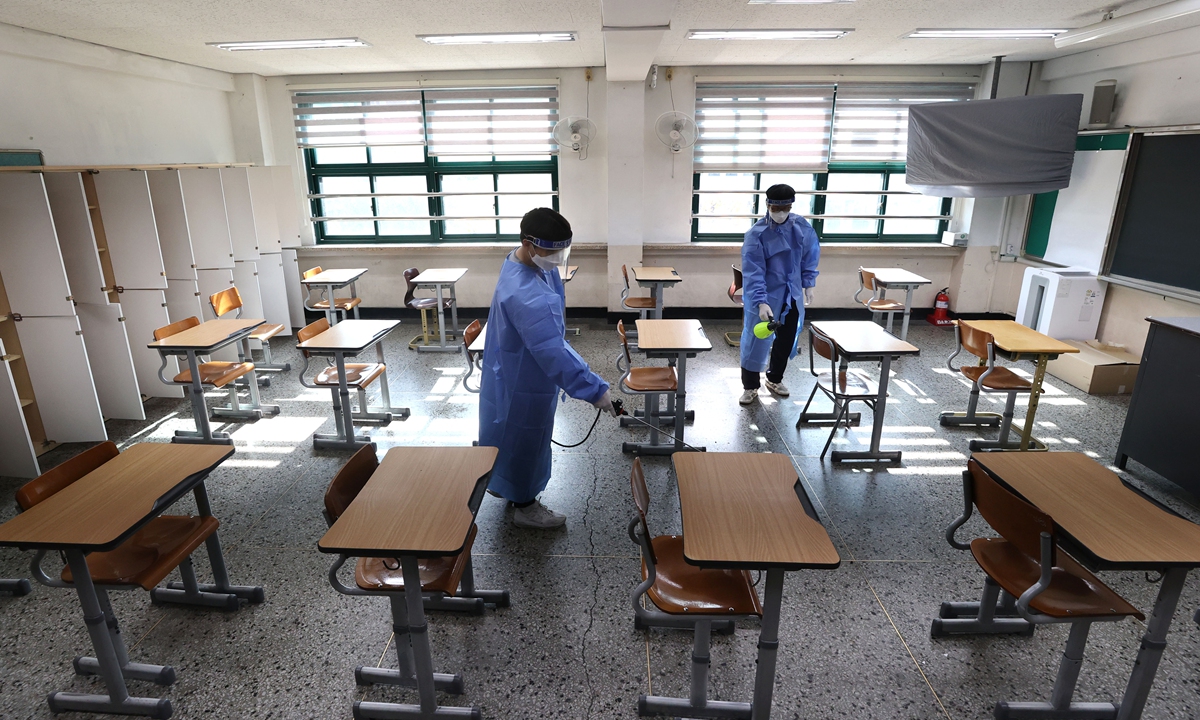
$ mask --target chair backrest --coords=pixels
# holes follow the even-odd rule
[[[981,515],[996,532],[1023,553],[1041,562],[1041,533],[1046,532],[1053,538],[1056,529],[1052,518],[999,484],[973,459],[967,463],[972,480],[972,495],[974,503]]]
[[[627,337],[627,333],[624,326],[623,320],[618,320],[617,327],[618,334],[621,340],[627,365],[632,366],[631,356]]]
[[[876,289],[875,282],[875,277],[874,273],[860,267],[859,269],[860,277],[860,281],[863,287],[873,293]]]
[[[198,326],[201,323],[197,317],[193,316],[184,319],[156,329],[153,333],[155,341],[162,340],[166,338],[179,333],[192,327]]]
[[[828,360],[836,362],[837,358],[836,348],[830,339],[810,324],[810,340],[812,348],[822,357]]]
[[[27,510],[58,492],[93,471],[119,454],[117,447],[112,441],[107,441],[91,448],[62,463],[22,486],[16,493],[16,500],[22,510]]]
[[[331,524],[341,516],[363,488],[378,466],[378,460],[373,446],[368,445],[359,449],[338,472],[328,487],[324,497],[324,502],[327,519]]]
[[[415,295],[415,291],[417,287],[413,281],[420,273],[419,268],[412,267],[402,272],[407,285],[406,294],[404,300],[406,308],[413,299]]]
[[[241,309],[243,305],[241,297],[239,292],[234,285],[226,289],[210,295],[209,301],[215,315],[219,317],[229,312]]]
[[[986,360],[992,358],[989,348],[995,340],[991,334],[960,322],[957,325],[961,346],[976,357]]]
[[[731,300],[738,304],[743,304],[742,296],[738,293],[743,287],[743,276],[740,267],[736,265],[732,265],[733,276],[733,280],[727,294]]]
[[[323,317],[297,331],[297,338],[298,342],[304,342],[329,329],[330,326],[327,319]]]
[[[306,280],[324,271],[321,266],[317,266],[304,271],[301,278]]]
[[[465,329],[463,332],[463,344],[464,348],[468,348],[478,337],[482,330],[482,326],[479,320],[477,319],[471,322]]]
[[[648,561],[652,564],[657,564],[657,559],[654,552],[647,520],[650,499],[644,476],[643,468],[639,458],[634,458],[631,474],[631,489],[634,501],[640,520],[646,548],[648,548],[649,556]]]
[[[630,286],[627,265],[622,265],[621,269],[624,281],[624,284],[626,291],[630,290]]]

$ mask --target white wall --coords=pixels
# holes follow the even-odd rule
[[[0,147],[8,149],[41,149],[48,165],[230,162],[237,160],[231,121],[229,94],[234,90],[233,77],[227,74],[0,24]]]

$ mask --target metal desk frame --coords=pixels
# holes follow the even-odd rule
[[[461,337],[461,329],[459,328],[455,285],[466,273],[466,268],[453,280],[421,280],[427,274],[445,271],[441,268],[428,268],[412,280],[413,284],[417,287],[434,287],[437,303],[437,310],[439,341],[439,345],[430,345],[418,344],[414,346],[418,352],[455,353],[460,351],[458,347],[447,343],[448,334],[451,339]],[[449,287],[449,295],[452,326],[448,333],[445,323],[444,293],[443,286]]]
[[[346,286],[350,286],[351,299],[357,298],[356,285],[357,280],[369,270],[365,268],[357,268],[345,270],[335,269],[325,270],[309,279],[301,279],[301,283],[307,289],[303,304],[306,309],[316,312],[321,311],[309,304],[311,287],[321,288],[329,305],[324,311],[326,318],[331,326],[338,322],[338,312],[335,307],[335,291]],[[355,273],[348,279],[340,279],[334,282],[321,281],[321,275],[328,273],[347,273],[345,272]],[[359,310],[357,305],[353,310],[355,320],[359,318]]]
[[[675,442],[670,444],[657,443],[658,430],[652,430],[652,443],[622,443],[622,452],[640,455],[670,455],[676,452],[689,451],[704,451],[705,447],[689,447],[684,445],[684,433],[686,421],[694,417],[694,411],[686,411],[686,359],[696,357],[698,353],[711,351],[711,347],[704,349],[663,349],[649,350],[639,344],[638,351],[643,353],[649,358],[665,358],[676,368],[677,382],[676,392],[668,397],[667,413],[643,412],[636,412],[634,416],[643,418],[649,423],[656,425],[672,425]],[[699,326],[699,332],[706,338],[703,327]],[[623,428],[634,424],[622,422]],[[658,417],[669,413],[674,417]]]
[[[879,299],[886,299],[886,291],[893,288],[902,290],[906,293],[901,331],[898,337],[902,340],[906,340],[909,327],[912,304],[912,298],[914,290],[924,285],[930,285],[932,281],[913,274],[915,279],[904,281],[893,281],[889,282],[880,278],[878,274],[897,270],[903,268],[861,268],[875,274],[874,282],[880,289]],[[890,326],[887,331],[891,332]]]
[[[643,280],[638,278],[638,270],[642,269],[640,266],[631,268],[633,272],[635,280],[640,287],[650,288],[652,297],[655,302],[655,308],[649,312],[649,319],[663,319],[664,303],[664,295],[666,287],[672,287],[683,280],[673,268],[670,268],[671,272],[678,279],[670,280]]]

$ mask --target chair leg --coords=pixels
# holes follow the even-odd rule
[[[269,338],[261,341],[264,361],[262,364],[256,364],[256,371],[289,371],[291,367],[290,363],[274,364]]]
[[[1063,653],[1049,703],[1043,702],[997,702],[993,716],[999,720],[1019,720],[1056,717],[1089,718],[1110,718],[1115,716],[1115,707],[1110,703],[1071,703],[1082,663],[1085,647],[1091,624],[1091,620],[1082,620],[1072,624],[1066,647]]]
[[[847,411],[849,404],[849,400],[845,400],[840,403],[835,403],[838,407],[838,409],[834,424],[830,434],[820,455],[820,459],[823,460],[840,425],[840,421]],[[849,428],[849,423],[846,427]]]
[[[943,602],[939,610],[939,617],[932,621],[930,634],[932,638],[970,634],[1020,634],[1031,637],[1036,626],[1019,616],[1015,606],[1015,598],[1006,593],[990,576],[986,576],[981,598],[979,602]]]
[[[690,697],[692,705],[697,708],[703,708],[707,702],[707,692],[710,663],[710,652],[711,620],[701,620],[696,623],[694,634],[694,647],[692,657],[692,675]]]
[[[1002,417],[998,441],[1002,446],[1008,442],[1010,432],[1015,408],[1015,402],[1017,393],[1011,391],[1007,396],[1005,407]]]

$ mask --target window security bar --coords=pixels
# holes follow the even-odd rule
[[[558,196],[560,192],[550,190],[538,191],[474,191],[452,192],[422,192],[372,193],[343,193],[311,194],[307,195],[307,199],[344,198],[410,197],[445,197],[480,196]]]
[[[907,220],[952,220],[951,215],[843,215],[831,214],[813,215],[802,213],[796,213],[809,220],[817,219],[821,220],[836,219]],[[735,219],[739,218],[754,219],[759,219],[765,216],[765,212],[758,214],[722,214],[718,215],[706,214],[691,214],[692,219]]]
[[[794,195],[810,195],[817,196],[840,195],[901,195],[919,197],[936,197],[910,191],[882,190],[797,190]],[[693,195],[708,194],[716,194],[727,195],[738,194],[765,195],[766,189],[755,190],[723,189],[693,189]]]
[[[309,218],[310,222],[316,223],[321,222],[351,221],[361,222],[366,221],[425,221],[446,220],[450,221],[459,220],[475,221],[480,220],[518,220],[523,219],[524,215],[490,215],[463,216],[459,215],[418,215],[396,216],[376,216],[372,215],[350,216],[323,216]]]

